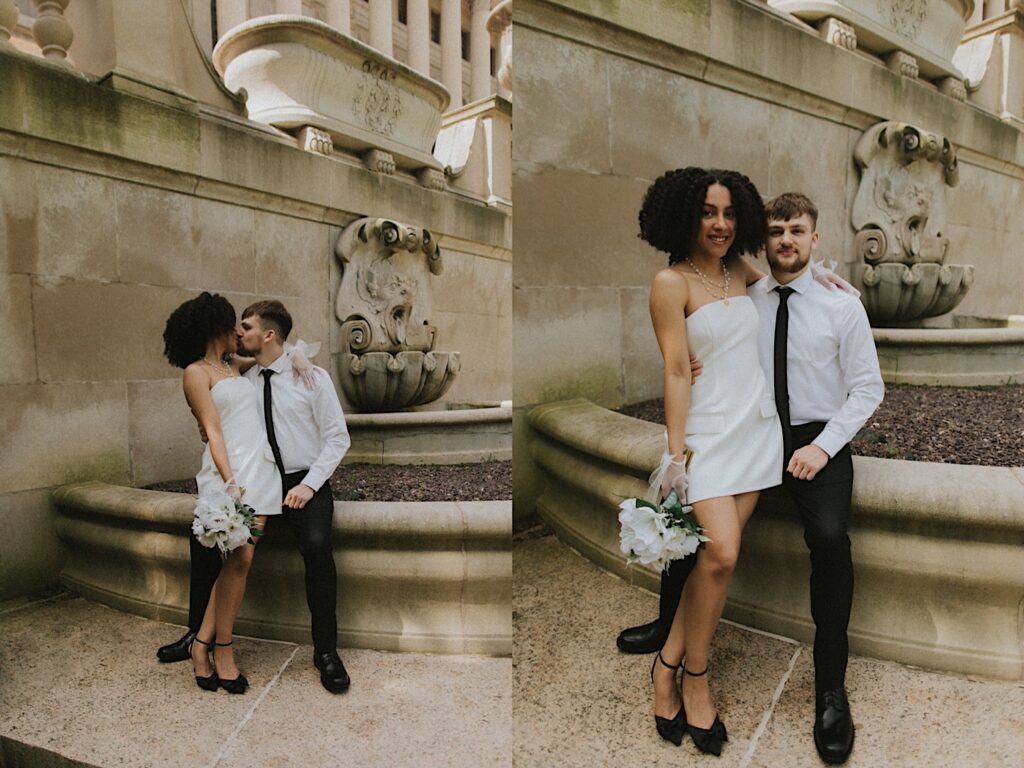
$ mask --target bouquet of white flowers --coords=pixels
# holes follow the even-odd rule
[[[644,499],[634,498],[625,499],[619,506],[620,536],[620,549],[627,557],[627,562],[646,564],[656,563],[664,570],[674,560],[678,560],[694,553],[711,539],[704,534],[704,529],[692,515],[692,506],[683,504],[674,489],[659,506]]]
[[[254,542],[254,538],[262,535],[262,531],[255,527],[255,510],[238,499],[232,499],[227,492],[217,492],[198,497],[192,531],[201,545],[211,548],[217,547],[224,558],[231,551],[248,542]]]

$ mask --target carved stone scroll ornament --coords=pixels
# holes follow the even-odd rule
[[[899,324],[948,313],[962,300],[973,281],[973,266],[946,265],[950,239],[945,234],[945,187],[957,185],[958,171],[955,149],[948,139],[904,123],[883,122],[866,131],[855,148],[854,157],[862,175],[850,218],[856,232],[854,253],[863,266],[853,271],[854,282],[858,284],[869,316],[874,325]]]
[[[343,270],[336,301],[336,316],[340,324],[338,376],[347,400],[363,412],[384,412],[424,404],[437,399],[447,391],[460,368],[458,352],[434,352],[436,329],[430,321],[432,306],[430,280],[442,271],[441,253],[431,231],[380,218],[362,218],[347,226],[334,248]]]

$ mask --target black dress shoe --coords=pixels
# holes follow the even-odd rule
[[[854,737],[854,727],[851,716],[846,692],[844,687],[817,694],[816,717],[813,732],[816,747],[821,759],[830,764],[840,764],[845,762],[851,753]]]
[[[662,648],[668,635],[669,626],[658,620],[649,623],[625,629],[618,636],[616,643],[620,651],[633,654],[644,654],[656,652]]]
[[[314,652],[313,658],[315,666],[320,672],[321,683],[325,689],[333,693],[343,693],[350,687],[350,678],[337,652],[332,650],[328,652]]]
[[[181,638],[172,643],[163,646],[158,649],[157,654],[159,661],[163,663],[170,663],[182,661],[190,659],[190,653],[191,645],[196,636],[196,632],[188,630]]]

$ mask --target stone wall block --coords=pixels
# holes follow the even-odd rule
[[[0,178],[3,182],[0,186],[0,270],[21,273],[39,272],[39,210],[37,180],[40,166],[20,158],[0,155]]]
[[[191,284],[194,288],[220,292],[231,291],[252,293],[256,287],[256,263],[254,249],[254,213],[253,209],[201,198],[194,198],[194,238],[200,259],[200,269],[194,276]]]
[[[634,403],[663,396],[663,362],[651,322],[649,308],[649,287],[630,287],[620,289],[620,299],[622,306],[622,335],[624,395],[625,402]]]
[[[496,317],[487,315],[441,312],[434,310],[438,331],[436,351],[455,351],[460,353],[461,369],[451,388],[439,402],[443,403],[494,402],[512,398],[512,325],[510,317]]]
[[[446,248],[442,242],[441,246],[444,262],[443,272],[432,280],[433,308],[441,311],[498,315],[508,314],[510,310],[512,267],[510,262],[500,259],[486,257]]]
[[[172,380],[128,382],[127,389],[129,441],[131,446],[132,486],[142,486],[156,482],[181,479],[194,476],[199,470],[203,447],[196,424],[184,397],[180,376],[176,375]]]
[[[36,381],[36,364],[33,326],[30,277],[26,275],[0,273],[0,326],[3,330],[0,336],[0,384],[23,383]]]
[[[28,491],[0,494],[0,527],[5,532],[0,538],[0,601],[37,592],[56,584],[63,559],[62,551],[54,528],[54,516],[49,490],[30,490]]]
[[[515,334],[513,339],[515,367],[513,372],[515,397],[518,406],[561,399],[568,396],[583,397],[613,407],[622,404],[622,330],[618,288],[574,288],[551,286],[532,286],[517,290],[514,295]]]
[[[43,381],[112,381],[138,379],[163,379],[173,375],[173,369],[163,356],[162,334],[167,319],[176,306],[197,294],[191,290],[115,283],[35,281],[33,293],[39,376]]]
[[[643,179],[593,175],[559,170],[517,177],[515,187],[517,206],[515,221],[516,249],[530,256],[515,263],[515,279],[517,284],[581,286],[592,285],[646,285],[667,259],[643,243],[638,237],[637,215],[649,182]],[[586,201],[567,207],[568,200]]]
[[[524,26],[516,29],[516,46],[531,53],[516,64],[516,121],[519,126],[535,126],[534,130],[517,133],[513,150],[514,166],[531,168],[548,166],[594,173],[611,171],[608,150],[608,114],[607,57],[601,52],[579,46],[566,45],[564,40],[540,34]],[[558,130],[550,130],[550,126],[558,126]]]
[[[768,104],[686,76],[667,76],[662,70],[616,57],[609,65],[611,160],[616,174],[653,180],[669,169],[691,165],[710,167],[739,168],[758,183],[766,179],[770,129]]]
[[[257,210],[255,217],[256,292],[281,296],[321,297],[327,285],[329,260],[333,258],[332,242],[328,239],[328,226],[300,219]]]
[[[0,464],[0,487],[7,491],[34,489],[85,479],[100,479],[113,483],[125,484],[129,481],[127,412],[124,383],[76,383],[15,385],[4,387],[4,399],[0,405],[0,430],[10,448]]]
[[[193,202],[191,197],[160,189],[136,184],[119,184],[116,189],[118,260],[120,278],[123,282],[168,286],[192,285],[201,268],[201,261],[192,224]]]
[[[113,280],[117,278],[114,182],[108,179],[79,172],[38,165],[33,169],[37,175],[38,205],[38,253],[30,271],[41,275],[73,277],[77,279]]]
[[[850,228],[847,208],[846,185],[850,156],[847,152],[851,129],[834,123],[815,119],[778,106],[772,106],[769,119],[772,127],[772,142],[770,152],[770,182],[759,190],[766,201],[781,193],[795,191],[804,193],[815,202],[819,210],[818,229],[822,236],[817,251],[818,256],[840,263],[844,260],[845,231]]]

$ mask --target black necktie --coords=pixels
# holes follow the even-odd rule
[[[276,437],[273,420],[272,411],[272,396],[271,377],[275,372],[269,369],[263,369],[260,374],[264,377],[264,416],[268,439],[279,471],[283,477],[285,473],[280,450]]]
[[[788,287],[778,286],[774,289],[779,295],[779,304],[776,317],[774,344],[774,385],[775,401],[783,432],[784,450],[784,462],[789,458],[792,445],[792,441],[787,373],[787,344],[789,319],[788,298],[795,290]]]

